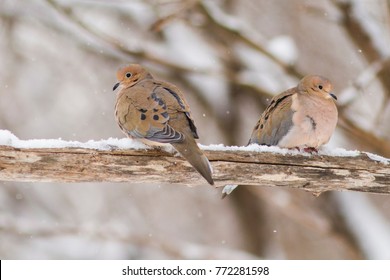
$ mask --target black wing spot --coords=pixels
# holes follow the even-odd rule
[[[142,113],[140,117],[141,120],[145,120],[146,119],[146,115]]]
[[[260,126],[260,129],[263,129],[264,125],[262,123]]]
[[[153,115],[153,119],[157,121],[158,119],[159,121],[159,116],[157,115]]]
[[[146,113],[147,111],[147,109],[140,109],[139,111],[142,113]]]
[[[154,107],[153,112],[157,112],[159,110],[155,108]]]
[[[167,117],[169,116],[167,112],[163,112],[162,114],[161,112],[161,116],[165,118],[169,118]]]

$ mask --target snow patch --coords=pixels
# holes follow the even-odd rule
[[[128,138],[117,139],[119,138],[111,138],[99,141],[91,140],[86,142],[72,141],[68,141],[60,139],[41,139],[21,140],[9,131],[7,130],[0,130],[0,146],[2,145],[11,146],[17,148],[82,148],[100,150],[127,149],[141,150],[144,149],[150,149],[150,147],[137,140]],[[222,144],[217,144],[205,145],[199,144],[200,148],[207,151],[229,151],[260,152],[264,152],[285,155],[297,155],[312,156],[311,153],[302,152],[294,149],[286,149],[274,146],[265,146],[256,144],[252,144],[247,146],[226,146]],[[333,156],[336,157],[355,157],[361,155],[362,153],[358,151],[350,151],[340,148],[331,148],[324,146],[319,151],[319,155]],[[364,152],[371,160],[385,164],[389,164],[390,160],[381,156],[370,153]],[[175,153],[175,149],[170,145],[157,144],[155,144],[168,153]]]
[[[290,154],[294,155],[297,154],[301,154],[299,151],[295,150],[284,149],[276,146],[265,146],[256,144],[252,144],[247,146],[226,146],[222,144],[201,145],[202,144],[198,145],[203,149],[205,150],[212,151],[236,151],[257,152],[267,152],[281,154],[285,155],[286,154]]]
[[[222,144],[212,144],[207,146],[203,145],[199,145],[202,149],[210,151],[235,151],[258,152],[266,152],[279,154],[286,155],[286,154],[293,155],[300,155],[311,156],[312,154],[310,153],[299,151],[295,149],[288,149],[282,148],[275,146],[267,146],[263,145],[253,144],[246,146],[226,146]],[[355,150],[353,151],[346,150],[342,148],[331,148],[324,146],[319,149],[318,154],[327,156],[348,157],[355,157],[360,155],[361,153]]]
[[[385,158],[381,156],[367,152],[364,153],[372,160],[380,162],[387,165],[388,164],[390,164],[390,159]]]
[[[227,186],[226,184],[222,191],[222,194],[224,194],[228,195],[235,189],[239,186],[237,185],[228,184]]]
[[[341,157],[355,157],[360,155],[361,154],[359,151],[355,150],[352,151],[343,149],[344,148],[334,148],[330,149],[329,147],[325,146],[324,146],[319,150],[319,154],[322,155],[332,156]]]
[[[0,145],[5,145],[12,146],[14,142],[19,140],[16,136],[9,131],[7,130],[0,130]]]
[[[60,139],[41,139],[21,140],[9,131],[7,130],[0,130],[0,145],[4,145],[11,146],[17,148],[82,148],[102,150],[123,149],[133,149],[137,150],[144,149],[148,149],[148,147],[141,142],[132,139],[126,138],[119,139],[115,138],[110,138],[106,140],[94,141],[96,140],[90,140],[86,142],[72,141],[67,141]]]

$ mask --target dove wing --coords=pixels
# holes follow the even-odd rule
[[[272,98],[271,102],[261,116],[254,129],[248,144],[256,143],[262,145],[277,145],[280,141],[289,131],[293,125],[293,121],[292,119],[294,112],[291,108],[292,102],[292,97],[296,92],[296,88],[293,88],[282,93]]]
[[[182,131],[176,129],[171,123],[174,124],[174,120],[178,118],[178,114],[185,114],[187,122],[186,125],[189,127],[193,135],[197,137],[196,128],[190,113],[189,107],[182,95],[180,91],[173,86],[168,84],[151,81],[146,81],[121,92],[123,93],[118,97],[116,105],[117,118],[119,125],[124,132],[128,135],[135,138],[143,138],[162,143],[169,143],[182,142],[185,136]]]

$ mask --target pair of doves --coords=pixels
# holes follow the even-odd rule
[[[188,104],[182,92],[174,85],[167,82],[157,80],[144,68],[137,64],[131,64],[118,70],[117,75],[118,83],[114,85],[114,90],[119,87],[115,108],[115,116],[120,129],[129,137],[139,139],[147,144],[159,143],[170,144],[204,177],[209,184],[213,185],[212,168],[207,158],[199,148],[195,140],[199,138],[195,124]],[[253,131],[248,144],[273,145],[285,148],[296,148],[311,152],[328,142],[336,127],[338,116],[337,108],[335,104],[336,96],[332,93],[333,87],[329,80],[317,75],[310,75],[303,78],[296,87],[289,89],[274,97],[256,124]]]

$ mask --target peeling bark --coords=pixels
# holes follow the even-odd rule
[[[119,182],[142,183],[170,183],[186,185],[207,184],[203,179],[183,158],[161,150],[115,150],[107,151],[77,148],[68,148],[22,149],[5,146],[0,146],[0,180],[5,181],[38,182]],[[366,154],[362,153],[358,156],[348,157],[336,157],[320,155],[285,155],[265,152],[223,151],[205,151],[214,169],[214,176],[217,188],[228,184],[255,185],[272,187],[276,186],[302,189],[318,195],[326,191],[335,190],[339,191],[348,190],[376,193],[390,193],[390,165],[370,159]]]

